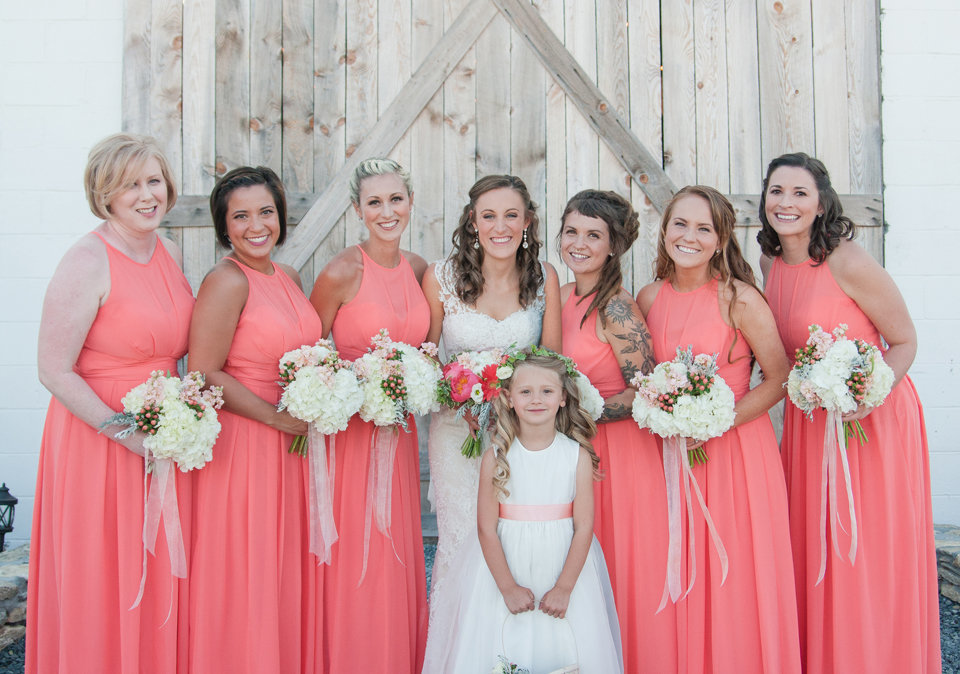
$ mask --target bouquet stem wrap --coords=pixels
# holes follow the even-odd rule
[[[143,551],[143,562],[141,579],[137,596],[130,610],[139,606],[143,597],[147,575],[147,552],[155,556],[155,546],[161,519],[163,519],[172,576],[185,579],[187,572],[186,559],[177,499],[174,460],[169,458],[154,458],[152,481],[148,481],[147,466],[150,460],[151,453],[149,449],[145,449],[144,458],[144,520],[142,533]],[[177,584],[172,581],[170,606],[164,624],[168,621],[172,613],[173,597]]]
[[[309,486],[309,502],[310,522],[309,551],[318,557],[318,563],[330,564],[331,560],[331,547],[339,539],[333,514],[332,498],[335,475],[335,435],[323,435],[314,423],[309,423],[308,452],[310,473]]]
[[[366,495],[363,563],[358,587],[363,582],[367,568],[372,520],[376,521],[377,529],[393,543],[391,532],[392,481],[394,461],[399,439],[399,428],[395,425],[389,426],[375,426],[371,440],[371,456],[369,464]],[[394,555],[401,561],[394,547]]]
[[[669,534],[667,571],[663,593],[657,613],[665,608],[668,597],[675,603],[686,596],[693,588],[696,577],[696,562],[695,533],[693,523],[693,506],[691,492],[691,484],[696,495],[713,543],[721,564],[722,573],[721,586],[725,582],[729,565],[727,553],[715,526],[698,484],[691,470],[685,439],[679,436],[665,437],[663,443],[663,460],[668,512]],[[681,598],[681,519],[679,490],[682,479],[685,497],[688,521],[688,556],[690,569],[688,586]]]
[[[837,506],[837,456],[839,455],[844,477],[850,518],[850,546],[848,555],[851,565],[855,560],[858,536],[857,524],[846,445],[845,433],[841,414],[836,411],[828,411],[826,420],[821,472],[820,567],[816,585],[823,581],[825,575],[827,551],[826,532],[828,493],[829,487],[829,515],[831,523],[831,536],[834,549],[838,555],[842,554],[839,546],[837,528],[843,528],[839,518]]]

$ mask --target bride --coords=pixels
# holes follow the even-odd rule
[[[436,343],[442,337],[446,358],[461,351],[514,346],[519,349],[538,343],[559,352],[561,347],[561,331],[558,275],[552,266],[537,259],[540,246],[536,208],[523,181],[512,175],[492,175],[479,179],[469,191],[470,199],[452,236],[453,249],[447,258],[429,266],[423,280],[423,288],[431,309],[431,322],[427,340]],[[453,410],[444,409],[432,415],[429,436],[430,490],[429,499],[437,514],[438,544],[432,575],[431,608],[438,603],[449,566],[467,535],[475,529],[480,458],[467,459],[459,451],[470,429],[467,420],[456,419]]]

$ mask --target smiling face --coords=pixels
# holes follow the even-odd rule
[[[573,272],[579,280],[586,281],[588,286],[594,284],[611,252],[611,243],[607,223],[601,218],[584,216],[576,210],[567,215],[563,222],[560,241],[560,250],[563,261]]]
[[[709,201],[699,196],[690,194],[681,198],[674,204],[663,234],[666,252],[678,270],[693,270],[701,267],[706,268],[719,247],[719,237],[714,226]]]
[[[537,365],[519,364],[512,376],[507,399],[509,406],[514,409],[522,427],[555,428],[556,418],[559,408],[566,405],[566,398],[560,378],[557,373]]]
[[[529,223],[523,198],[516,190],[506,187],[489,190],[478,197],[474,214],[474,220],[480,245],[487,256],[498,259],[514,258],[522,242],[523,231]]]
[[[395,172],[364,178],[360,184],[358,204],[354,204],[354,208],[373,238],[389,241],[399,241],[409,222],[413,197],[408,192],[403,180]]]
[[[823,213],[820,198],[813,175],[804,168],[793,166],[780,166],[769,176],[766,190],[764,210],[767,221],[781,239],[794,236],[809,237],[815,218]]]
[[[280,227],[277,209],[272,195],[266,186],[258,184],[234,189],[229,195],[226,216],[227,234],[236,258],[248,266],[261,271],[268,272],[272,269],[270,255],[279,237]]]
[[[150,157],[139,166],[132,168],[124,177],[124,188],[112,198],[107,207],[113,223],[121,229],[140,233],[154,231],[167,211],[168,191],[159,162],[155,157]]]

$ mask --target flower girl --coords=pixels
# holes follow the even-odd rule
[[[593,534],[593,482],[598,462],[590,441],[597,427],[579,404],[573,362],[543,348],[531,347],[510,358],[500,373],[503,389],[496,401],[497,425],[492,447],[483,455],[478,498],[478,535],[465,545],[454,562],[449,577],[460,586],[436,610],[431,627],[445,633],[432,635],[423,672],[428,673],[453,672],[487,674],[497,666],[503,671],[607,673],[622,671],[619,630],[613,597],[602,552]]]

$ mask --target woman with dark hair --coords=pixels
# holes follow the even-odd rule
[[[421,525],[419,451],[416,423],[412,417],[407,420],[409,432],[381,428],[356,416],[334,442],[336,472],[333,491],[333,512],[339,539],[331,548],[331,562],[316,568],[324,617],[318,649],[322,672],[386,672],[418,674],[422,666],[427,628],[426,578]],[[400,247],[409,223],[414,198],[409,174],[392,159],[372,158],[358,163],[349,186],[354,212],[367,232],[366,240],[339,253],[320,271],[310,299],[324,323],[324,335],[332,334],[341,357],[351,361],[366,353],[374,336],[385,327],[393,340],[419,347],[427,336],[431,312],[419,284],[427,264],[421,257]],[[389,513],[389,527],[384,530],[372,522],[376,510]],[[388,442],[393,442],[393,460],[382,460]],[[390,483],[389,490],[378,490],[372,485]]]
[[[630,415],[636,390],[629,384],[637,373],[649,373],[655,365],[649,330],[632,295],[622,287],[621,260],[638,236],[638,216],[628,201],[612,191],[584,190],[570,199],[563,213],[557,243],[563,261],[574,274],[575,281],[561,287],[563,348],[604,397],[605,405],[593,443],[605,479],[595,484],[594,532],[605,553],[619,617],[625,672],[677,671],[676,613],[672,604],[658,612],[662,588],[655,580],[664,575],[667,556],[667,517],[666,496],[660,452],[654,436],[638,427]]]
[[[684,537],[694,536],[696,555],[692,560],[683,552],[680,579],[685,587],[695,577],[684,598],[676,602],[678,657],[678,672],[800,672],[800,662],[785,486],[774,431],[766,411],[783,397],[789,366],[772,315],[734,238],[735,212],[729,201],[712,187],[690,186],[681,189],[668,205],[662,217],[656,264],[656,281],[641,290],[637,299],[649,326],[657,361],[673,360],[678,347],[717,356],[718,373],[732,389],[736,400],[734,427],[706,443],[707,462],[692,466],[692,476],[702,490],[706,511],[694,503],[692,514],[681,523]],[[751,390],[750,381],[754,358],[762,369],[764,381]],[[716,526],[717,538],[708,533],[706,509]],[[688,450],[703,443],[687,439]],[[723,549],[730,567],[724,570]]]
[[[432,313],[428,341],[437,342],[441,337],[447,357],[462,351],[514,346],[518,350],[537,343],[553,350],[560,350],[560,314],[558,277],[553,267],[538,260],[541,245],[536,208],[523,181],[512,175],[491,175],[480,179],[472,187],[458,225],[452,236],[453,249],[446,259],[429,265],[422,285]],[[431,480],[430,499],[436,511],[439,537],[432,577],[431,606],[443,590],[445,571],[468,534],[476,529],[476,509],[480,459],[464,457],[459,450],[470,429],[466,420],[459,419],[448,409],[432,415],[429,442]]]
[[[781,448],[790,504],[790,522],[800,621],[801,648],[806,672],[875,671],[906,672],[940,672],[938,598],[927,444],[921,403],[907,372],[917,352],[917,338],[907,307],[891,277],[865,250],[851,241],[855,225],[846,217],[823,163],[801,152],[775,158],[768,167],[760,203],[762,265],[767,280],[766,289],[782,340],[791,353],[806,343],[811,323],[830,331],[845,323],[848,338],[859,338],[884,350],[884,361],[894,370],[896,384],[878,409],[862,406],[842,419],[861,423],[867,440],[851,436],[846,443],[853,503],[848,502],[845,488],[836,489],[836,510],[856,517],[858,540],[853,561],[849,559],[852,527],[828,520],[822,533],[821,492],[826,412],[817,409],[810,420],[787,400]],[[826,554],[825,575],[818,584],[822,554]],[[829,542],[837,536],[839,552]]]
[[[159,224],[178,197],[168,163],[153,138],[117,133],[99,142],[90,152],[83,182],[91,211],[102,222],[67,251],[47,287],[39,329],[38,366],[40,381],[52,394],[41,441],[30,555],[25,672],[186,672],[186,582],[173,577],[165,536],[157,538],[155,555],[146,555],[142,541],[145,485],[144,434],[138,431],[120,440],[113,435],[120,427],[99,428],[122,409],[121,398],[157,370],[176,372],[177,362],[187,350],[187,333],[194,302],[190,287],[182,272],[180,251],[172,242],[157,235]],[[189,535],[190,478],[178,473],[176,483],[184,536]],[[143,598],[133,609],[144,573]]]
[[[313,557],[308,553],[307,480],[305,459],[287,452],[295,436],[307,434],[307,424],[276,408],[281,392],[278,382],[278,361],[285,352],[316,341],[322,335],[322,322],[302,291],[297,271],[271,261],[271,252],[286,238],[285,195],[279,179],[270,168],[240,167],[225,174],[213,188],[210,201],[217,239],[231,250],[208,274],[200,287],[190,330],[189,367],[203,372],[209,385],[223,386],[222,430],[209,463],[197,473],[190,600],[190,672],[289,673],[312,668],[312,636],[314,629]]]

